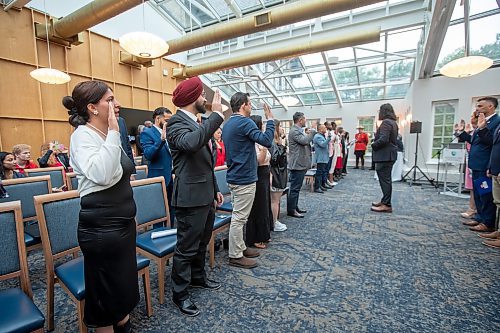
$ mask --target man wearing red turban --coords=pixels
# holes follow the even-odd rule
[[[224,119],[222,109],[220,93],[216,90],[212,104],[213,113],[209,116],[203,124],[198,124],[196,114],[206,112],[205,105],[206,101],[202,83],[198,76],[179,83],[173,93],[173,103],[180,109],[170,118],[167,130],[167,138],[173,158],[173,167],[175,175],[172,202],[176,210],[177,228],[177,243],[173,259],[172,274],[173,301],[183,314],[190,316],[197,316],[200,312],[197,307],[190,299],[188,291],[189,286],[215,290],[220,288],[220,284],[207,278],[205,268],[206,249],[211,237],[215,216],[215,210],[214,199],[220,205],[223,201],[223,195],[219,192],[214,172],[214,162],[210,141],[214,133],[220,126]]]

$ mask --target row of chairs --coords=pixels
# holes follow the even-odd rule
[[[57,193],[51,193],[51,180],[49,175],[5,181],[6,189],[11,194],[10,201],[20,197],[22,206],[21,221],[39,220],[40,238],[43,245],[46,261],[47,287],[47,307],[48,329],[52,330],[54,326],[54,285],[58,282],[76,303],[79,319],[80,332],[87,331],[82,320],[83,316],[84,300],[85,291],[83,273],[83,258],[77,256],[79,250],[76,234],[80,201],[77,191],[72,191]],[[168,214],[168,204],[165,183],[163,177],[131,181],[137,206],[136,222],[139,233],[137,237],[137,252],[146,257],[138,256],[138,274],[142,277],[146,302],[146,311],[148,316],[152,316],[149,275],[149,259],[154,260],[158,268],[158,280],[160,304],[164,303],[165,293],[164,288],[166,263],[173,255],[176,242],[176,235],[151,240],[151,230],[147,230],[151,225],[162,222],[166,226],[162,229],[170,229],[170,218]],[[210,255],[210,266],[214,268],[214,239],[216,234],[227,229],[230,221],[230,215],[222,214],[218,211],[209,247]],[[216,171],[221,191],[226,194],[230,193],[225,180],[226,170],[224,168]],[[73,256],[71,260],[58,265],[61,259],[69,255]]]

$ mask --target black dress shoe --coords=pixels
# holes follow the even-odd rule
[[[331,186],[325,183],[326,184],[321,185],[321,187],[323,187],[327,189],[331,189],[334,187],[332,186]]]
[[[199,309],[196,306],[191,300],[192,299],[188,298],[184,300],[179,300],[175,298],[172,298],[173,303],[175,304],[184,315],[192,317],[199,315],[200,313]]]
[[[320,185],[320,189],[324,192],[327,192],[328,188],[321,186]]]
[[[298,208],[296,208],[296,212],[301,213],[299,214],[303,214],[307,213],[307,210],[302,210]]]
[[[206,281],[191,281],[191,282],[190,286],[194,288],[199,288],[215,290],[219,289],[221,286],[221,284],[215,281],[208,279],[204,280]]]
[[[304,218],[304,215],[301,214],[297,212],[293,212],[291,213],[287,213],[287,215],[292,217],[299,218]]]
[[[319,189],[315,189],[314,191],[315,193],[319,193],[323,194],[325,192],[323,190]]]

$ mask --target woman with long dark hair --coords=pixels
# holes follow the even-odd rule
[[[25,178],[25,175],[21,173],[16,170],[16,161],[15,157],[12,153],[8,152],[0,152],[0,179],[4,180],[7,179]]]
[[[396,120],[397,119],[394,111],[392,105],[388,103],[381,105],[379,112],[379,118],[382,122],[378,128],[374,137],[374,141],[372,144],[372,158],[375,163],[376,170],[383,196],[380,202],[372,203],[371,210],[377,212],[392,212],[391,198],[392,196],[392,181],[391,177],[393,165],[397,159],[397,147],[398,126]]]
[[[274,231],[278,232],[287,230],[287,226],[279,221],[278,218],[281,198],[287,186],[288,177],[287,160],[287,151],[286,147],[283,143],[283,140],[281,136],[281,128],[279,120],[275,120],[275,127],[274,140],[270,150],[271,154],[270,167],[272,181],[271,182],[271,201],[272,219],[274,227]]]
[[[78,230],[78,241],[84,257],[85,286],[86,290],[84,316],[84,323],[91,328],[96,328],[96,332],[131,332],[129,314],[139,301],[138,280],[136,262],[136,227],[135,220],[136,208],[129,179],[134,169],[133,164],[121,147],[120,133],[116,114],[120,106],[108,85],[99,81],[85,81],[76,85],[71,96],[64,97],[63,104],[68,110],[70,124],[76,128],[71,137],[70,163],[77,175],[81,200]]]

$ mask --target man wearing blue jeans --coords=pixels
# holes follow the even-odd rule
[[[291,128],[289,134],[289,159],[288,168],[290,171],[289,175],[290,183],[290,190],[288,195],[287,208],[287,215],[298,218],[303,218],[306,211],[298,208],[298,202],[300,190],[301,189],[306,172],[311,168],[312,157],[310,144],[316,132],[312,129],[307,135],[302,130],[306,123],[306,118],[302,112],[296,112],[293,116],[294,125]]]

